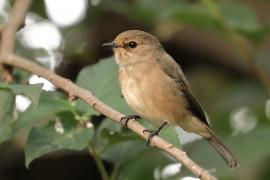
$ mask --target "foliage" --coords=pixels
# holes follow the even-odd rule
[[[35,108],[35,107],[38,103],[39,97],[41,90],[41,86],[40,84],[32,85],[27,86],[29,85],[10,84],[12,85],[1,83],[0,86],[1,100],[0,109],[1,107],[0,120],[0,131],[1,137],[0,142],[6,141],[7,139],[11,138],[14,133],[13,127],[16,122],[15,119],[15,95],[17,94],[21,94],[25,95],[32,100],[33,104],[34,105],[30,108]]]
[[[83,150],[88,144],[92,137],[94,132],[93,128],[76,127],[73,122],[69,122],[70,124],[67,123],[68,119],[63,119],[65,120],[63,128],[65,132],[57,132],[55,126],[51,123],[46,126],[40,127],[36,127],[32,128],[27,141],[26,146],[25,152],[26,160],[26,166],[29,166],[30,162],[35,159],[40,157],[45,154],[59,150],[67,149],[76,150]]]

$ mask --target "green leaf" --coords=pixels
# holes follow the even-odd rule
[[[0,94],[1,99],[0,103],[0,107],[2,110],[0,113],[0,142],[2,142],[10,138],[17,132],[17,131],[16,127],[14,130],[14,124],[15,126],[16,122],[22,123],[24,122],[15,121],[14,115],[15,105],[15,95],[20,94],[27,96],[33,103],[35,106],[38,104],[39,98],[42,88],[42,84],[29,85],[9,84],[4,83],[0,83],[0,88],[1,96]],[[29,112],[30,110],[34,112],[34,108],[28,108]]]
[[[260,24],[258,23],[256,15],[254,11],[245,6],[241,4],[231,3],[221,3],[219,6],[221,14],[223,15],[227,24],[231,27],[236,30],[240,30],[250,32],[254,31],[258,31],[262,28]]]
[[[223,32],[224,30],[219,19],[216,18],[218,17],[214,17],[207,7],[200,3],[187,3],[178,1],[165,7],[160,14],[160,21],[165,21],[169,22],[171,21],[183,24],[185,24],[200,28],[209,29],[215,32]],[[262,26],[258,21],[255,12],[243,5],[239,3],[232,3],[222,2],[217,4],[219,10],[221,15],[224,19],[226,26],[228,26],[233,30],[241,32],[242,34],[255,40],[260,40],[265,34],[265,30]]]
[[[146,141],[142,140],[139,136],[131,132],[124,132],[124,129],[122,129],[121,125],[115,123],[108,119],[104,119],[96,132],[96,144],[98,149],[101,154],[103,159],[110,161],[119,163],[123,163],[127,161],[131,158],[137,155],[146,149]],[[160,136],[176,146],[179,147],[181,146],[179,138],[177,132],[173,126],[168,126],[161,130]],[[154,129],[157,127],[154,127],[148,123],[142,120],[140,120],[144,126],[148,129]]]
[[[39,104],[34,108],[29,108],[24,112],[20,115],[19,119],[16,122],[14,126],[14,131],[18,131],[18,130],[32,126],[33,126],[33,123],[37,122],[41,119],[47,117],[47,118],[55,116],[56,113],[62,112],[66,111],[75,112],[75,110],[73,106],[66,100],[60,97],[58,93],[54,92],[47,92],[43,91],[41,95]]]
[[[13,117],[15,105],[15,95],[13,94],[9,91],[0,89],[0,110],[1,108],[0,115],[0,143],[1,143],[7,140],[12,137],[12,126],[14,122],[14,117]]]
[[[128,107],[124,100],[121,96],[121,93],[118,81],[118,67],[113,58],[108,58],[100,61],[96,64],[85,68],[80,72],[76,82],[78,85],[94,93],[94,95],[107,104],[120,111],[125,113],[129,112]],[[77,100],[77,108],[81,111],[86,112],[87,115],[100,114],[91,108],[85,103],[80,100]]]
[[[162,19],[169,21],[173,20],[174,21],[178,23],[191,25],[195,27],[203,28],[207,28],[216,30],[219,29],[218,24],[205,7],[200,4],[194,4],[180,3],[178,2],[173,5],[175,6],[170,6],[163,11],[162,14]]]
[[[170,126],[168,127],[166,127],[161,130],[159,134],[159,136],[165,139],[165,140],[179,148],[181,147],[181,145],[180,141],[179,136],[175,128],[176,127]]]
[[[102,159],[113,162],[122,163],[137,155],[139,153],[146,148],[146,142],[142,140],[139,136],[133,133],[128,132],[124,132],[121,125],[115,123],[108,119],[104,119],[98,128],[96,132],[95,143],[99,152],[101,155]]]
[[[161,9],[165,7],[160,4],[167,4],[159,0],[154,3],[151,1],[143,0],[139,0],[133,2],[131,6],[129,1],[120,1],[117,3],[111,3],[107,1],[103,1],[100,6],[103,6],[110,11],[115,11],[134,21],[140,22],[141,24],[150,25],[154,23],[158,17],[157,14],[151,12],[156,11],[163,10]]]
[[[35,159],[51,152],[55,152],[55,151],[67,149],[70,150],[82,150],[88,146],[89,142],[93,136],[94,134],[94,129],[92,128],[78,128],[75,126],[67,128],[64,125],[64,133],[59,133],[55,131],[54,125],[51,123],[46,126],[42,127],[38,127],[32,128],[32,129],[27,140],[25,152],[26,164],[27,168],[31,162]]]
[[[14,84],[10,84],[0,83],[0,89],[9,89],[13,93],[17,95],[18,94],[24,95],[28,97],[33,103],[36,106],[38,104],[40,93],[41,93],[43,84],[36,84],[28,85]]]
[[[155,149],[147,149],[143,152],[139,154],[120,166],[118,175],[117,179],[135,179],[133,180],[142,179],[160,179],[158,178],[154,178],[155,170],[159,170],[161,169],[170,163],[172,163],[172,159],[167,156],[161,151],[154,148]]]
[[[109,144],[113,142],[111,142],[112,138],[115,134],[116,133],[120,133],[122,128],[121,125],[114,122],[112,122],[112,120],[107,119],[103,119],[96,132],[95,137],[95,143],[99,152],[101,152],[105,150],[109,145]]]
[[[121,125],[116,123],[109,119],[104,119],[98,128],[96,132],[96,142],[98,150],[101,152],[105,151],[112,146],[118,143],[131,140],[141,140],[141,138],[137,135],[133,133],[129,132],[125,132],[122,126]]]
[[[141,140],[132,140],[131,138],[127,139],[127,140],[113,145],[105,151],[101,153],[102,160],[103,159],[111,162],[118,163],[122,163],[126,162],[132,158],[136,156],[144,150],[146,150],[147,147],[145,141]]]

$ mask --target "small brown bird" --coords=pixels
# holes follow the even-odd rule
[[[127,121],[134,118],[143,117],[159,127],[156,131],[144,130],[150,132],[148,143],[149,143],[152,137],[158,134],[161,129],[168,123],[174,125],[182,127],[185,131],[199,134],[201,136],[208,141],[227,163],[232,169],[238,165],[236,160],[230,151],[217,137],[210,128],[203,111],[197,100],[193,94],[190,86],[181,68],[174,60],[163,48],[158,39],[149,33],[137,30],[129,30],[118,35],[113,42],[104,44],[104,46],[109,46],[113,48],[116,61],[120,68],[119,73],[119,79],[123,96],[128,104],[138,115],[130,115],[121,119]]]

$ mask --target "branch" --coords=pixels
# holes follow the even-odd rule
[[[12,80],[12,77],[9,70],[2,66],[2,62],[4,57],[8,54],[12,53],[15,46],[17,29],[22,25],[25,19],[27,12],[27,11],[30,6],[32,1],[30,0],[17,0],[14,4],[14,5],[9,17],[9,21],[4,25],[0,25],[1,34],[0,55],[0,69],[3,73],[3,77],[4,81],[9,82]]]
[[[67,92],[70,96],[74,96],[79,98],[84,101],[94,109],[104,115],[116,122],[121,124],[120,119],[125,116],[125,115],[111,108],[98,99],[90,92],[76,85],[71,81],[60,76],[51,71],[44,68],[29,60],[19,56],[13,54],[9,54],[4,60],[3,58],[3,63],[22,69],[42,77],[50,81],[56,86],[61,89]],[[209,174],[206,170],[202,168],[190,159],[186,154],[186,152],[184,152],[173,145],[167,142],[163,139],[157,136],[154,136],[151,141],[151,144],[162,150],[170,155],[176,159],[189,169],[192,173],[201,178],[201,179],[210,180],[216,179],[215,177]],[[147,140],[150,133],[143,133],[144,127],[136,121],[128,121],[128,128],[142,137]]]
[[[102,180],[110,180],[109,176],[104,165],[100,156],[96,149],[96,147],[94,143],[90,143],[89,147],[88,148],[89,153],[91,154],[93,158],[96,163],[98,169],[99,169],[101,177],[102,177]]]
[[[16,40],[15,35],[17,31],[17,30],[23,23],[25,19],[27,12],[27,11],[31,4],[31,0],[17,0],[14,4],[14,6],[9,17],[9,21],[5,24],[5,27],[3,27],[2,38],[0,46],[1,47],[0,52],[0,62],[7,54],[12,53],[12,52],[15,46],[15,42]]]
[[[6,25],[2,32],[2,41],[0,45],[0,63],[20,68],[27,71],[42,77],[48,80],[53,83],[57,87],[62,89],[68,93],[70,97],[76,97],[80,98],[88,104],[94,109],[99,112],[103,114],[114,121],[121,124],[120,120],[124,115],[117,111],[111,108],[98,99],[90,92],[76,85],[71,81],[60,76],[51,71],[44,68],[29,60],[22,57],[16,55],[12,53],[15,45],[15,35],[17,30],[24,20],[28,9],[31,3],[31,0],[17,0],[11,13],[10,20]],[[186,153],[175,147],[174,145],[170,144],[158,136],[154,136],[151,141],[151,143],[158,148],[169,154],[180,162],[190,170],[194,174],[202,179],[207,180],[215,180],[216,178],[210,174],[204,169],[199,166],[188,157]],[[128,121],[128,128],[142,137],[147,140],[150,133],[143,133],[144,127],[135,121]]]

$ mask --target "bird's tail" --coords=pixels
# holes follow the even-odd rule
[[[212,129],[207,128],[210,134],[210,137],[206,138],[205,138],[213,147],[221,156],[226,162],[227,163],[229,167],[233,168],[237,167],[237,161],[230,151],[224,144],[211,130]]]

